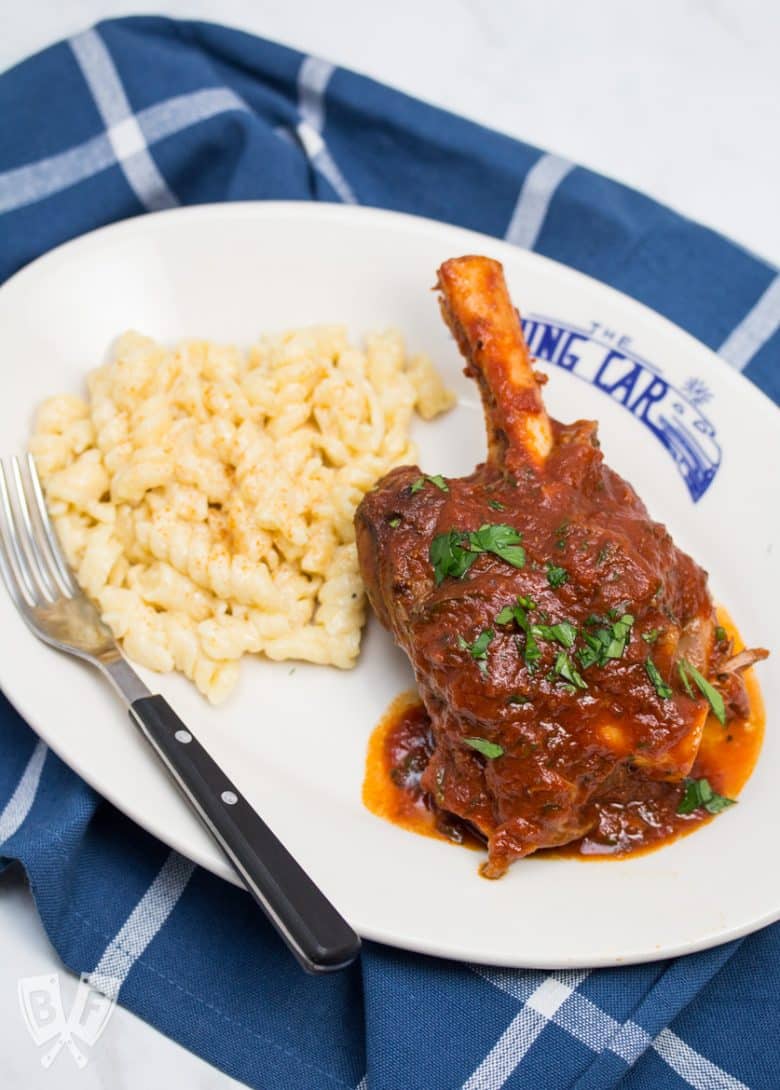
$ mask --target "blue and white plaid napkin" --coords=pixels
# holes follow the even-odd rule
[[[3,700],[0,721],[0,866],[19,859],[26,870],[47,932],[66,966],[120,983],[119,1002],[229,1074],[263,1090],[479,1090],[518,1089],[637,1090],[776,1090],[780,1085],[780,924],[718,949],[674,961],[613,970],[553,972],[484,969],[412,955],[368,943],[361,964],[342,974],[314,979],[303,976],[246,894],[200,870],[133,825],[55,758]],[[751,254],[630,190],[557,157],[462,120],[320,60],[220,26],[143,17],[107,22],[39,54],[0,77],[0,281],[53,246],[95,227],[150,210],[209,201],[278,198],[354,202],[402,210],[474,228],[570,264],[638,298],[690,331],[777,400],[780,396],[780,275]]]

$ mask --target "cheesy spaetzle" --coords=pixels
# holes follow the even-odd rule
[[[247,352],[203,341],[188,341],[171,350],[132,331],[118,339],[112,360],[89,375],[87,399],[67,394],[49,399],[39,409],[31,444],[52,518],[79,581],[131,659],[155,671],[181,670],[214,704],[223,700],[236,683],[241,656],[261,652],[273,660],[297,659],[349,669],[356,662],[366,610],[354,539],[353,512],[364,494],[393,466],[416,461],[416,450],[408,435],[414,411],[427,420],[450,407],[453,400],[426,356],[406,356],[401,336],[395,330],[369,335],[362,350],[350,344],[344,327],[318,326],[264,337]]]

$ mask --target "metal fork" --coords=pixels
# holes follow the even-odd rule
[[[31,454],[22,461],[13,456],[9,471],[0,463],[0,570],[14,604],[35,635],[51,646],[74,655],[99,668],[126,705],[133,720],[301,965],[311,973],[341,969],[355,960],[361,947],[358,937],[163,698],[150,692],[123,656],[109,628],[78,585],[63,555],[48,515],[41,485]]]

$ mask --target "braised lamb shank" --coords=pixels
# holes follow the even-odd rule
[[[410,658],[430,720],[434,749],[421,783],[439,808],[467,822],[488,841],[489,857],[482,873],[498,878],[514,859],[582,837],[597,821],[600,803],[641,795],[640,784],[680,781],[691,771],[711,704],[697,681],[727,670],[726,711],[744,697],[715,635],[716,620],[705,571],[676,547],[664,526],[652,521],[632,487],[603,463],[594,422],[558,423],[547,416],[540,393],[545,377],[535,373],[498,262],[473,255],[444,262],[437,274],[442,313],[481,392],[487,425],[488,457],[469,477],[446,480],[407,466],[392,471],[362,502],[355,517],[361,570],[375,612]]]

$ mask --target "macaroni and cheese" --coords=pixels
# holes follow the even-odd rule
[[[194,340],[170,350],[132,331],[119,338],[111,361],[88,376],[88,399],[62,394],[41,405],[30,445],[42,480],[51,516],[78,579],[131,659],[155,671],[181,670],[214,704],[223,700],[236,683],[241,655],[261,652],[273,660],[297,659],[349,669],[357,658],[366,609],[354,542],[353,514],[362,497],[390,468],[417,459],[408,433],[414,411],[427,420],[449,408],[453,400],[425,355],[407,357],[398,331],[369,335],[362,350],[350,344],[342,326],[320,326],[264,337],[245,354],[232,347]]]

